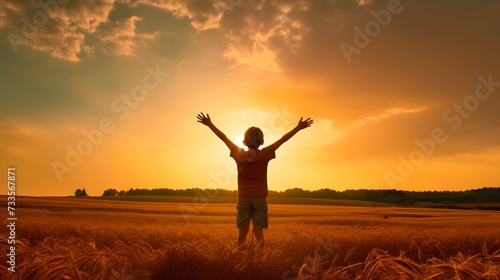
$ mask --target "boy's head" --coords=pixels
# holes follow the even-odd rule
[[[245,132],[244,137],[243,144],[249,148],[256,149],[261,145],[264,143],[264,138],[263,133],[261,129],[256,127],[251,127]]]

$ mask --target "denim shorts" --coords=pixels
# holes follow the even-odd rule
[[[237,208],[238,212],[237,219],[237,228],[241,229],[249,228],[250,219],[255,227],[266,229],[268,228],[268,213],[267,198],[246,198],[240,197],[238,199]]]

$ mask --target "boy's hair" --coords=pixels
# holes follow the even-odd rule
[[[263,133],[261,129],[257,127],[251,127],[245,132],[244,137],[243,144],[249,148],[257,149],[258,147],[264,143],[264,138]]]

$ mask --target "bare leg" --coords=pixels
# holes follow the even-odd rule
[[[244,242],[245,244],[247,233],[248,235],[249,229],[249,228],[240,228],[239,231],[238,242],[238,246],[241,246]]]
[[[255,235],[257,242],[258,243],[260,248],[263,248],[264,244],[264,240],[263,229],[258,227],[253,226],[253,231]]]

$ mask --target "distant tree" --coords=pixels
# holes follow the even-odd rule
[[[85,189],[81,190],[83,189],[77,189],[75,192],[75,196],[79,197],[83,197],[88,196]]]
[[[127,190],[125,195],[135,195],[136,194],[134,189],[132,188],[131,187],[128,191]]]
[[[404,206],[408,207],[412,207],[415,206],[415,202],[411,199],[409,199],[404,202]]]
[[[118,195],[118,191],[115,189],[110,188],[110,189],[105,190],[102,195],[103,196],[116,196]]]
[[[81,189],[77,189],[75,192],[75,196],[78,196],[76,197],[81,196],[82,196],[82,190]]]
[[[471,203],[478,205],[482,203],[487,203],[500,202],[500,188],[495,187],[463,191],[401,191],[394,189],[349,189],[342,191],[336,191],[332,189],[321,189],[312,191],[308,189],[296,188],[289,189],[282,191],[269,190],[269,197],[294,197],[311,198],[334,199],[363,200],[376,203],[383,202],[409,206],[424,203],[443,203],[448,204]],[[237,197],[237,190],[192,188],[182,189],[156,188],[151,189],[143,188],[130,188],[128,191],[122,190],[118,192],[115,188],[104,191],[103,196],[112,195],[110,196],[161,195],[184,196],[194,196],[201,195],[208,198],[215,197]],[[75,196],[88,196],[85,190],[79,189],[75,191]]]
[[[269,190],[268,193],[269,196],[272,197],[278,197],[280,194],[280,192],[272,190]]]
[[[305,195],[307,192],[310,193],[309,191],[305,191],[301,188],[294,188],[292,189],[288,189],[284,191],[284,195],[290,197],[306,197],[306,195]]]

